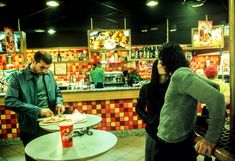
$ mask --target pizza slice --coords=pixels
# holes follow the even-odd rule
[[[41,123],[38,124],[43,125],[48,125],[52,124],[59,123],[66,120],[66,117],[61,116],[63,117],[55,116],[54,117],[50,117],[39,122]]]

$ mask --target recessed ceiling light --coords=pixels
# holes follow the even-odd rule
[[[150,30],[154,31],[158,30],[158,27],[154,27],[150,28]]]
[[[156,6],[158,3],[158,1],[156,0],[147,0],[146,5],[150,7]]]
[[[54,0],[51,0],[46,2],[47,6],[51,7],[55,7],[59,6],[59,2]]]
[[[202,2],[198,2],[200,3],[196,3],[192,4],[192,8],[193,6],[194,8],[203,6],[205,4]]]
[[[42,29],[35,29],[34,31],[38,33],[42,33],[46,31]]]
[[[141,32],[147,32],[149,30],[145,29],[142,29]]]
[[[6,3],[2,2],[0,2],[0,7],[6,7]]]
[[[173,24],[170,29],[170,32],[174,32],[177,31],[177,25],[175,24]]]
[[[49,29],[48,31],[49,35],[50,33],[51,35],[56,33],[57,32],[53,29]]]

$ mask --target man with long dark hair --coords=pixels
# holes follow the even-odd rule
[[[196,161],[196,153],[204,155],[206,154],[210,157],[217,141],[223,128],[225,119],[225,103],[224,96],[219,91],[219,86],[211,81],[207,79],[200,77],[190,69],[182,49],[178,43],[173,42],[169,42],[162,45],[159,50],[159,62],[171,76],[171,80],[166,93],[164,103],[160,113],[160,120],[158,128],[154,161]],[[197,103],[199,102],[205,103],[208,107],[210,120],[209,121],[209,127],[204,138],[199,140],[196,144],[194,149],[192,136],[196,121],[197,115]]]
[[[151,80],[149,83],[145,84],[141,87],[139,95],[136,106],[136,111],[139,116],[144,120],[146,124],[145,129],[147,133],[146,134],[145,156],[145,161],[153,161],[154,153],[155,142],[157,130],[157,125],[158,127],[159,121],[160,111],[164,102],[164,99],[165,93],[169,83],[169,76],[164,70],[161,66],[158,65],[158,61],[157,60],[153,63],[151,76]]]

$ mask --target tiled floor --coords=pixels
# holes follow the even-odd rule
[[[114,148],[109,151],[103,155],[97,158],[88,161],[144,161],[144,153],[145,139],[145,135],[140,135],[138,136],[134,136],[118,137],[118,141]],[[17,144],[19,145],[0,145],[0,161],[24,161],[24,149],[22,144]],[[198,161],[203,161],[203,157],[198,157]]]

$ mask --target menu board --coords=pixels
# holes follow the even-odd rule
[[[131,31],[128,29],[108,29],[106,30],[88,30],[88,46],[89,50],[111,50],[115,49],[126,50],[130,50],[131,48]]]
[[[217,26],[212,26],[212,29],[210,33],[204,33],[202,36],[202,31],[198,31],[198,28],[192,28],[191,32],[192,36],[192,48],[195,49],[202,49],[219,48],[223,48],[224,46],[224,40],[223,25],[215,25]]]

